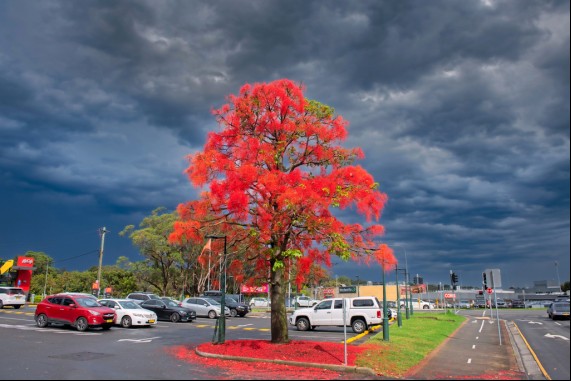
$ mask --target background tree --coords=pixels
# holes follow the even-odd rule
[[[179,296],[193,290],[192,280],[196,278],[191,273],[200,269],[195,265],[202,246],[194,242],[182,240],[178,242],[169,242],[168,237],[173,231],[173,225],[179,215],[174,212],[167,212],[165,208],[160,207],[152,211],[151,215],[144,218],[137,229],[132,225],[126,226],[124,230],[118,234],[122,236],[128,235],[135,246],[139,248],[140,253],[145,259],[140,262],[129,262],[122,259],[121,264],[132,271],[137,285],[141,286],[140,290],[148,290],[163,295]]]
[[[299,268],[298,282],[309,269],[308,263],[323,263],[330,267],[332,254],[346,260],[361,259],[367,262],[374,256],[370,249],[376,246],[375,239],[385,231],[377,222],[387,199],[369,173],[359,166],[352,165],[357,158],[364,158],[359,148],[347,149],[338,145],[347,137],[346,122],[342,117],[334,115],[333,109],[316,101],[305,99],[302,86],[286,79],[266,83],[243,85],[238,95],[229,95],[229,103],[213,112],[223,131],[209,133],[203,151],[189,156],[190,165],[187,170],[191,182],[198,187],[208,186],[199,199],[178,206],[178,210],[181,220],[175,224],[175,231],[171,237],[173,243],[189,239],[204,243],[204,235],[217,228],[226,233],[230,247],[239,241],[248,247],[246,260],[254,262],[259,269],[260,279],[269,276],[271,292],[271,342],[282,343],[289,341],[285,304],[285,274],[290,261]],[[367,225],[342,223],[332,212],[332,208],[350,208],[364,215]],[[230,231],[231,226],[242,228]]]

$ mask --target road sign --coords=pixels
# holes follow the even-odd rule
[[[492,294],[493,290],[492,288],[488,288],[487,291],[488,294]]]
[[[456,294],[454,293],[445,293],[444,296],[444,298],[456,298]]]

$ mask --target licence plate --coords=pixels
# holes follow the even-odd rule
[[[15,299],[22,299],[23,296],[21,295],[17,295],[16,294]]]
[[[113,323],[113,320],[112,319],[108,319],[104,321],[107,323]]]
[[[147,322],[150,323],[155,323],[155,320],[153,319],[151,319]]]

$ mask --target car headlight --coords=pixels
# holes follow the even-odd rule
[[[100,316],[101,314],[101,313],[96,311],[90,310],[88,310],[91,315],[96,316]]]
[[[185,311],[180,311],[179,313],[183,316],[187,314],[187,312]]]

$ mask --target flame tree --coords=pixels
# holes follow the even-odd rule
[[[177,209],[180,219],[175,225],[171,241],[192,240],[204,242],[204,235],[214,232],[226,234],[229,247],[239,246],[245,254],[244,262],[256,263],[259,278],[269,282],[271,298],[271,342],[283,343],[288,341],[285,295],[286,274],[292,265],[296,268],[298,285],[314,263],[331,266],[331,256],[365,262],[377,259],[370,248],[375,245],[374,239],[383,234],[384,228],[378,222],[387,197],[367,171],[353,162],[364,157],[361,148],[344,148],[339,144],[346,139],[348,123],[329,106],[304,98],[304,87],[287,79],[282,79],[267,83],[245,84],[237,95],[229,95],[227,104],[212,112],[221,127],[220,132],[209,132],[203,151],[188,156],[190,165],[186,171],[192,184],[204,190],[199,199],[182,204]],[[351,208],[365,217],[364,224],[343,222],[332,213],[335,208],[342,209]]]

